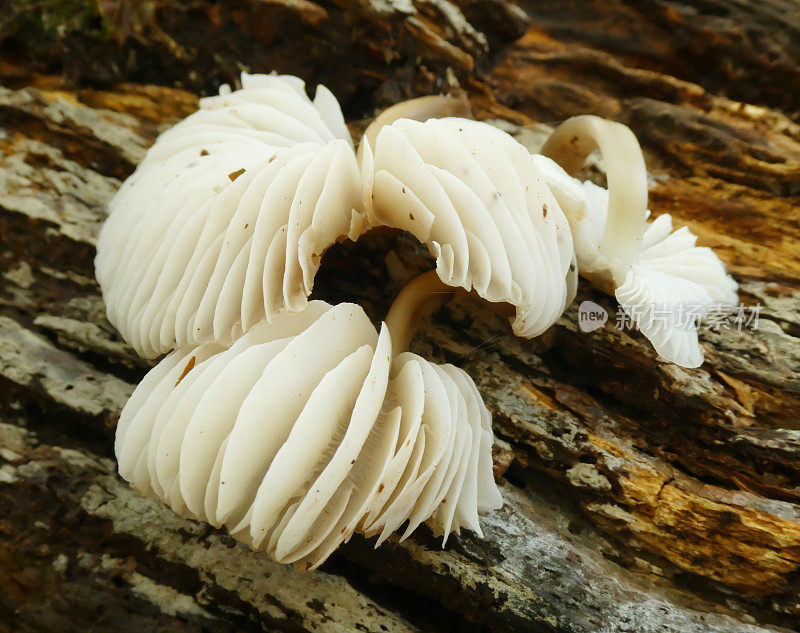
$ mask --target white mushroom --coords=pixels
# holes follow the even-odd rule
[[[559,202],[571,225],[579,272],[602,290],[613,295],[662,357],[684,367],[698,367],[704,361],[697,334],[697,317],[702,317],[713,305],[734,305],[737,301],[735,283],[711,249],[696,246],[696,237],[685,227],[673,232],[671,216],[664,214],[647,224],[647,177],[641,150],[634,135],[626,126],[591,116],[579,116],[568,120],[555,130],[542,149],[542,155],[534,155],[533,159]],[[608,190],[572,177],[580,170],[589,154],[597,148],[603,154],[607,174]]]
[[[368,130],[359,149],[366,189],[372,193],[367,202],[368,222],[407,230],[428,247],[435,259],[437,276],[447,285],[472,290],[490,302],[505,302],[517,308],[512,330],[520,336],[532,337],[542,333],[557,320],[574,297],[577,274],[569,225],[557,202],[524,147],[507,134],[487,124],[456,117],[422,121],[384,116],[375,121],[379,129]],[[407,115],[415,110],[407,104],[399,113]],[[431,113],[430,102],[423,102],[425,115]]]
[[[320,565],[338,545],[354,533],[379,534],[378,544],[408,520],[403,539],[425,520],[437,534],[458,533],[462,526],[480,533],[477,512],[499,507],[502,502],[492,475],[490,416],[472,380],[461,370],[450,365],[435,365],[410,352],[392,353],[392,337],[407,339],[410,319],[415,313],[424,279],[398,298],[398,306],[378,332],[358,305],[310,302],[304,310],[257,324],[230,346],[210,343],[169,353],[141,382],[124,409],[117,429],[115,449],[121,475],[139,490],[159,497],[180,514],[226,527],[233,536],[281,562],[307,569]]]
[[[358,236],[364,229],[361,180],[351,140],[335,97],[322,85],[311,102],[301,80],[291,76],[242,74],[242,89],[232,92],[224,86],[219,95],[201,100],[200,109],[160,136],[134,174],[125,182],[110,204],[110,215],[99,237],[95,271],[107,306],[109,319],[139,353],[150,358],[176,347],[214,340],[228,342],[259,321],[283,311],[296,312],[305,306],[323,250],[343,236]]]

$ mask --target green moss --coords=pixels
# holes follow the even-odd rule
[[[46,54],[60,48],[64,41],[77,36],[82,39],[98,42],[105,42],[113,35],[113,30],[109,22],[103,17],[96,0],[7,0],[8,4],[0,20],[0,42],[4,42],[12,38],[32,51],[39,51]]]

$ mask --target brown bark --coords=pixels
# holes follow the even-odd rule
[[[800,630],[800,166],[798,8],[792,1],[596,2],[574,0],[526,4],[532,27],[514,44],[522,18],[502,0],[449,3],[417,3],[409,12],[368,3],[352,6],[279,1],[263,4],[303,36],[294,43],[278,38],[245,60],[254,72],[269,70],[267,52],[292,71],[340,90],[353,117],[367,116],[376,105],[458,84],[467,89],[478,118],[493,120],[536,151],[551,125],[575,113],[594,113],[628,123],[642,142],[651,176],[650,203],[653,214],[669,212],[721,255],[741,285],[742,301],[763,306],[758,329],[701,331],[707,362],[697,371],[659,362],[643,337],[608,326],[589,335],[577,331],[576,304],[589,297],[614,313],[613,301],[582,284],[578,300],[552,330],[534,342],[515,339],[501,319],[470,298],[457,299],[435,315],[413,344],[427,356],[463,366],[475,379],[494,417],[496,468],[507,505],[483,518],[484,539],[468,534],[450,539],[444,551],[424,528],[405,543],[392,539],[375,551],[372,542],[356,536],[317,572],[302,575],[250,551],[208,526],[177,518],[160,503],[140,497],[114,474],[113,426],[134,384],[149,367],[125,345],[107,322],[92,268],[94,242],[108,200],[162,127],[195,108],[196,96],[184,90],[133,83],[102,86],[88,68],[81,89],[7,60],[0,63],[0,196],[0,631],[392,630],[605,631],[735,631]],[[322,297],[357,300],[379,318],[393,292],[431,261],[410,237],[377,233],[327,253],[314,291]],[[168,83],[182,66],[170,58],[159,80],[157,65],[129,73]],[[208,77],[229,79],[236,55],[227,50]],[[306,76],[299,57],[289,65],[293,45],[297,56],[313,49]],[[267,26],[255,20],[246,33],[253,39]],[[342,25],[361,24],[360,30],[333,32]],[[146,50],[148,39],[124,46]],[[164,32],[180,43],[181,29]]]

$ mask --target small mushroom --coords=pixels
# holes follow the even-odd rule
[[[713,305],[735,305],[737,285],[710,248],[696,246],[696,237],[685,226],[673,232],[671,216],[664,214],[647,224],[647,178],[644,160],[637,139],[626,126],[591,116],[579,116],[568,120],[556,129],[544,145],[541,154],[533,158],[571,224],[579,272],[604,292],[612,294],[664,359],[685,367],[699,367],[704,359],[698,340],[696,317],[705,315]],[[609,189],[574,179],[591,152],[598,148],[604,159]]]
[[[364,229],[361,179],[351,139],[334,96],[323,86],[318,86],[313,102],[306,95],[303,82],[295,77],[244,74],[241,91],[222,88],[219,95],[201,100],[200,109],[161,135],[110,203],[110,215],[99,236],[95,266],[110,320],[139,354],[151,358],[174,348],[214,340],[229,342],[256,323],[284,311],[295,312],[305,307],[322,252],[342,235],[358,236]]]
[[[488,124],[455,117],[417,121],[414,117],[397,119],[373,132],[374,148],[367,133],[359,149],[365,188],[369,192],[366,211],[370,225],[385,225],[408,231],[427,247],[436,260],[436,272],[445,285],[472,290],[487,301],[509,303],[517,309],[511,328],[520,336],[533,337],[551,327],[574,297],[577,277],[569,223],[526,149],[509,135]],[[425,102],[425,114],[430,114],[429,102]],[[406,105],[403,115],[414,110]]]
[[[355,532],[379,536],[377,545],[408,520],[404,539],[424,520],[438,534],[458,533],[462,526],[480,533],[477,513],[503,504],[492,474],[490,416],[474,384],[465,372],[450,365],[436,365],[393,345],[393,338],[408,340],[431,280],[422,279],[402,292],[379,333],[359,306],[311,301],[304,310],[258,323],[231,345],[208,343],[170,353],[144,377],[122,412],[114,445],[121,475],[143,493],[161,498],[179,514],[224,527],[236,538],[284,563],[293,563],[301,569],[315,568]]]

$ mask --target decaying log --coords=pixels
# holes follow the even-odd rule
[[[529,22],[524,11],[506,0],[343,0],[316,2],[309,0],[236,0],[220,3],[204,0],[151,3],[140,0],[113,0],[96,3],[84,0],[53,0],[45,4],[25,0],[10,0],[0,19],[0,43],[6,56],[29,69],[64,73],[75,82],[106,86],[122,80],[182,87],[196,91],[215,92],[221,83],[237,81],[242,70],[272,69],[300,76],[312,85],[323,81],[337,96],[347,113],[358,116],[374,105],[387,105],[420,92],[439,92],[457,79],[468,80],[477,67],[486,65],[494,49],[521,36]],[[5,71],[9,81],[20,81],[16,67]]]
[[[483,518],[484,538],[462,533],[442,548],[425,528],[401,544],[394,537],[378,549],[357,535],[317,572],[301,574],[252,552],[207,525],[178,518],[159,502],[143,499],[116,476],[112,448],[115,421],[134,385],[151,364],[138,358],[107,322],[93,273],[94,244],[107,202],[161,129],[196,106],[196,95],[181,89],[117,82],[84,63],[81,88],[21,66],[17,54],[0,63],[0,631],[800,631],[800,127],[798,17],[782,2],[535,2],[527,6],[532,26],[511,45],[525,19],[503,2],[350,3],[260,2],[307,39],[298,40],[295,57],[312,41],[308,75],[290,60],[291,41],[277,37],[243,58],[252,70],[293,71],[344,93],[349,115],[367,117],[376,105],[460,83],[469,93],[475,114],[512,133],[532,150],[539,148],[552,124],[576,113],[595,113],[630,124],[648,157],[652,213],[670,213],[715,248],[741,284],[741,299],[761,308],[758,328],[705,328],[700,335],[707,359],[701,369],[687,370],[657,360],[646,340],[613,327],[614,301],[583,286],[576,302],[553,329],[535,341],[516,340],[500,318],[470,297],[460,297],[433,316],[414,344],[416,352],[464,367],[475,380],[494,416],[495,466],[507,505]],[[378,232],[354,244],[336,245],[326,256],[314,292],[333,301],[356,300],[381,319],[394,292],[431,261],[412,237]],[[171,84],[195,59],[143,66],[140,59],[118,77]],[[183,47],[189,14],[142,23],[132,44],[141,54],[157,26]],[[577,328],[577,303],[588,298],[608,309],[612,323],[588,335]],[[182,84],[200,91],[219,79],[230,80],[238,50],[224,50],[201,80]],[[67,70],[41,52],[42,69]],[[335,29],[361,23],[362,39]],[[69,46],[90,51],[76,33]],[[480,64],[458,66],[466,54]],[[248,25],[248,38],[267,26]]]

